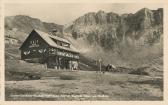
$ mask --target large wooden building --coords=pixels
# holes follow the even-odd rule
[[[68,40],[65,39],[52,34],[48,34],[44,32],[34,29],[29,35],[23,43],[19,49],[21,50],[21,59],[23,60],[36,62],[41,63],[43,63],[47,65],[47,68],[62,69],[77,69],[78,67],[79,54],[75,48],[70,44]]]

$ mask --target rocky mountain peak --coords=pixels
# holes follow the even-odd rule
[[[100,14],[98,13],[102,14],[100,13],[105,13],[105,11],[101,10],[100,10],[96,13]]]
[[[162,23],[163,17],[163,10],[161,9],[155,10],[151,10],[147,8],[142,8],[142,9],[133,14],[132,13],[128,14],[119,15],[115,13],[111,12],[107,13],[101,10],[95,13],[94,12],[86,14],[85,15],[80,17],[74,21],[74,24],[72,24],[67,28],[68,30],[65,29],[65,32],[70,33],[71,33],[73,37],[77,38],[84,37],[91,43],[98,44],[106,49],[114,49],[116,45],[124,41],[136,46],[137,46],[137,43],[146,43],[145,41],[149,40],[149,39],[148,40],[149,36],[153,36],[153,33],[158,33],[158,36],[162,34],[163,21]],[[154,39],[150,39],[151,40],[156,40]]]

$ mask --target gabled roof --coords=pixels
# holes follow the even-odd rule
[[[49,35],[49,37],[63,42],[70,44],[70,42],[68,40],[57,36]]]
[[[49,36],[49,37],[63,42],[68,43],[70,44],[68,40],[57,36],[51,35],[49,34],[36,29],[34,29],[36,32],[42,36],[45,35],[45,36]]]
[[[66,50],[69,51],[78,53],[77,49],[75,48],[71,45],[70,48],[68,48],[61,46],[57,45],[52,39],[52,38],[63,42],[67,43],[71,44],[70,43],[67,39],[61,38],[57,36],[55,36],[49,35],[49,34],[36,29],[33,29],[33,31],[35,31],[47,44],[53,47]],[[22,46],[24,44],[23,42]],[[20,49],[22,47],[21,45]]]

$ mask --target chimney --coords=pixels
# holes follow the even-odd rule
[[[51,35],[56,36],[58,34],[58,30],[54,28],[50,31],[50,33]]]

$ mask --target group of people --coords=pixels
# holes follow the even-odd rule
[[[110,64],[108,64],[105,69],[105,71],[112,71],[116,70],[116,67],[114,65]]]
[[[109,72],[115,72],[117,70],[116,66],[115,66],[111,64],[106,64],[108,65],[104,67],[106,68],[100,71],[100,72],[104,73],[108,71]]]

